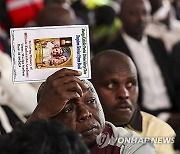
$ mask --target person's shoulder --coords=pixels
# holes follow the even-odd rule
[[[111,128],[113,132],[114,136],[118,137],[120,135],[122,137],[126,137],[124,136],[128,137],[126,136],[131,136],[135,133],[133,132],[129,132],[125,129],[122,127],[117,127],[110,122],[106,121],[105,124]]]
[[[3,64],[5,65],[5,64],[11,64],[11,57],[6,53],[3,52],[3,51],[0,51],[0,63],[2,66]],[[4,64],[4,63],[6,63]]]
[[[135,154],[143,154],[144,152],[148,154],[155,154],[155,149],[153,145],[149,139],[146,139],[136,133],[137,132],[132,131],[128,131],[126,130],[122,127],[117,127],[112,124],[113,123],[107,122],[106,121],[106,125],[107,125],[112,129],[113,133],[112,136],[114,136],[110,138],[110,140],[109,144],[120,148],[122,150],[123,148],[123,154],[130,154],[128,153]]]
[[[141,136],[137,133],[134,131],[129,131],[122,127],[117,127],[115,126],[111,123],[106,121],[106,126],[108,126],[112,129],[113,135],[115,138],[142,138],[142,136]]]
[[[141,111],[141,114],[143,118],[143,121],[150,122],[156,122],[160,124],[167,125],[169,125],[167,123],[158,118],[153,115],[143,111]]]
[[[164,121],[156,117],[155,116],[145,112],[141,111],[141,113],[143,120],[143,124],[146,124],[148,128],[149,127],[152,126],[152,127],[155,131],[157,127],[159,129],[157,130],[163,129],[167,131],[173,132],[171,133],[174,134],[174,131],[170,125]]]
[[[143,119],[143,133],[142,131],[141,135],[146,137],[150,137],[154,144],[156,148],[158,153],[166,153],[164,152],[170,153],[174,153],[173,146],[174,138],[176,135],[173,129],[169,124],[154,116],[148,113],[140,111]],[[157,144],[161,139],[162,143],[163,144]]]

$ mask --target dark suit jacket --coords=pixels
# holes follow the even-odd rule
[[[172,70],[173,80],[175,83],[176,95],[178,102],[178,106],[180,109],[180,42],[178,42],[173,48],[173,50],[171,56]]]
[[[155,58],[164,78],[165,84],[166,87],[171,101],[173,104],[173,108],[169,110],[174,111],[177,109],[175,99],[175,95],[174,84],[172,81],[170,71],[170,60],[167,54],[166,50],[162,41],[158,39],[153,38],[149,36],[148,37],[148,42],[150,46],[152,53]],[[129,49],[121,35],[119,35],[111,44],[104,48],[109,49],[113,49],[118,50],[126,54],[132,58],[133,60],[133,58]],[[163,111],[162,110],[152,111],[150,111],[143,107],[141,101],[142,103],[142,95],[143,91],[141,83],[141,79],[139,79],[139,100],[138,102],[141,108],[141,110],[148,112],[155,115],[156,115]],[[138,67],[137,70],[138,72]]]
[[[10,124],[13,129],[19,124],[23,124],[23,122],[21,120],[16,114],[9,106],[5,105],[1,105],[1,106],[8,118]],[[0,130],[1,134],[3,134],[7,133],[3,127],[1,123],[1,120],[0,122]]]

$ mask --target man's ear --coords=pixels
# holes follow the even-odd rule
[[[41,97],[45,86],[45,82],[43,82],[39,87],[37,94],[37,103],[39,103]]]

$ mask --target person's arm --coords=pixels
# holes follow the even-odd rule
[[[31,114],[37,104],[36,99],[36,97],[37,89],[35,88],[31,85],[27,83],[15,84],[12,83],[12,71],[11,60],[9,56],[9,55],[6,54],[2,52],[2,54],[0,51],[0,70],[1,74],[0,81],[0,91],[2,90],[2,92],[0,92],[0,96],[1,103],[5,104],[6,105],[13,105],[19,112],[25,116]]]
[[[47,79],[44,86],[43,87],[39,97],[39,102],[33,113],[29,118],[26,123],[28,123],[35,120],[46,119],[54,116],[58,114],[63,108],[69,100],[73,99],[77,99],[84,94],[83,93],[82,89],[87,86],[78,78],[75,76],[80,76],[81,74],[82,73],[74,70],[66,69],[61,69],[49,77]]]
[[[154,148],[153,144],[149,143],[145,143],[147,144],[144,144],[137,149],[137,150],[132,153],[133,154],[156,154],[155,148]]]

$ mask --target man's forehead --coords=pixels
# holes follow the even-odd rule
[[[98,97],[98,96],[96,92],[90,87],[87,88],[83,89],[83,96],[81,98],[82,100],[86,100],[86,99],[94,97],[93,98],[95,97],[97,101]],[[78,102],[79,99],[73,99],[69,100],[70,101],[66,104],[69,104],[73,102],[73,103],[78,104],[79,104],[79,100]]]
[[[87,80],[80,80],[83,82],[88,86],[83,88],[83,93],[87,93],[95,95],[97,95],[97,94],[91,82]]]
[[[96,93],[95,92],[94,90],[91,86],[87,85],[88,87],[87,88],[83,88],[83,93],[88,92]]]
[[[93,88],[89,87],[84,89],[83,90],[83,95],[86,96],[96,96],[97,95]]]

